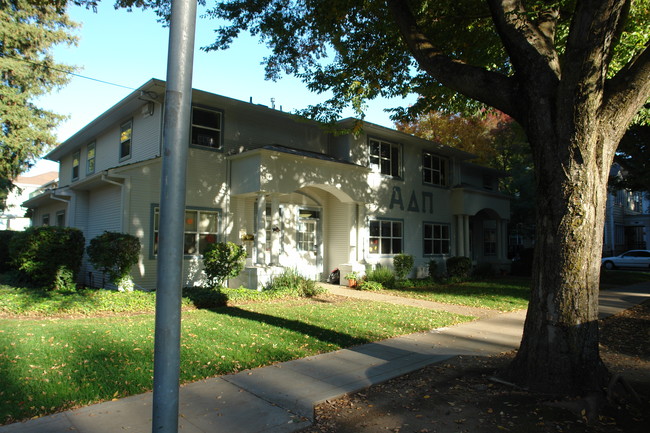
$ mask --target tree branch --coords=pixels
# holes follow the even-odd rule
[[[525,76],[539,76],[540,71],[546,70],[549,74],[547,79],[557,82],[562,74],[558,55],[554,45],[555,33],[555,27],[559,14],[558,10],[550,9],[540,14],[539,26],[530,21],[521,0],[488,0],[494,22],[516,71],[523,72]]]
[[[584,95],[585,99],[594,101],[602,97],[607,71],[607,63],[611,56],[611,52],[619,26],[619,22],[629,0],[583,0],[577,2],[564,56],[568,61],[563,63],[562,84],[567,94],[573,93]]]
[[[455,60],[446,55],[436,48],[428,37],[422,33],[410,9],[406,0],[387,0],[387,3],[404,41],[421,68],[433,78],[452,90],[496,108],[516,119],[522,118],[517,110],[515,82],[512,78]]]
[[[650,42],[648,42],[643,50],[634,58],[611,79],[606,82],[602,110],[611,128],[615,130],[620,128],[620,124],[628,125],[639,110],[650,98]],[[619,131],[621,138],[625,131]]]

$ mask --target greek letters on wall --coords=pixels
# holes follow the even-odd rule
[[[423,191],[418,195],[415,190],[412,190],[408,200],[408,204],[406,210],[410,212],[420,212],[433,214],[433,193],[431,192]],[[401,187],[394,185],[392,193],[389,207],[391,210],[397,208],[403,211],[405,208]]]

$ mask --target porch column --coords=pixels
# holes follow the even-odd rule
[[[271,217],[272,221],[271,238],[271,265],[278,265],[281,246],[281,221],[279,209],[279,198],[277,194],[273,194],[271,197]]]
[[[455,215],[456,223],[456,256],[464,256],[464,233],[463,235],[464,226],[462,218],[462,215]]]
[[[366,225],[366,209],[365,204],[361,203],[356,204],[357,213],[356,218],[356,254],[355,258],[357,262],[361,263],[365,263],[365,251],[367,246]]]
[[[465,233],[464,240],[464,256],[466,257],[470,257],[471,259],[470,242],[470,235],[471,237],[469,222],[469,215],[462,215],[463,222],[464,228],[464,235]]]
[[[265,249],[266,239],[266,198],[264,194],[259,194],[257,200],[257,230],[255,238],[256,254],[256,264],[262,266],[266,266],[266,253]]]
[[[499,257],[502,261],[507,261],[508,251],[508,220],[502,219],[500,221],[501,231],[502,235],[500,240],[501,246],[502,244],[500,251],[501,253]]]

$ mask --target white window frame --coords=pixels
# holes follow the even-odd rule
[[[81,153],[79,149],[72,154],[72,170],[71,177],[72,175],[72,180],[78,180],[80,175],[80,159]]]
[[[448,174],[449,168],[448,159],[435,154],[431,152],[425,151],[422,155],[422,179],[424,184],[438,186],[448,186]],[[428,158],[430,163],[428,163],[427,158]],[[438,179],[438,181],[434,180]]]
[[[428,222],[423,223],[423,255],[427,256],[438,255],[446,255],[450,254],[451,248],[451,228],[449,224]],[[427,227],[430,227],[430,236],[427,236]]]
[[[397,178],[401,178],[402,172],[402,148],[399,144],[373,138],[369,138],[368,143],[369,166],[374,171],[389,176]],[[388,148],[388,152],[384,151]]]
[[[132,119],[125,122],[120,125],[120,134],[119,157],[119,162],[130,159],[132,155],[133,143],[133,121]],[[128,149],[128,152],[125,152],[125,149]],[[129,131],[128,135],[124,134]]]
[[[197,106],[192,106],[192,115],[190,137],[190,145],[205,149],[221,150],[223,147],[223,111],[216,109]],[[198,116],[195,116],[196,111],[202,111],[218,115],[218,125],[212,125],[195,123],[199,121],[194,119]],[[206,139],[211,138],[211,134],[217,134],[217,139],[211,142],[200,143],[200,135],[196,130],[203,130],[207,132]]]
[[[96,161],[96,143],[93,141],[87,145],[87,155],[86,174],[89,175],[95,173]],[[92,151],[92,156],[90,155]]]
[[[404,223],[402,220],[382,219],[370,219],[368,226],[368,231],[369,235],[368,250],[371,255],[392,255],[399,254],[404,252]],[[399,248],[395,248],[395,241],[399,241]],[[399,226],[399,234],[394,233]],[[376,225],[377,229],[372,228]]]
[[[183,247],[185,256],[201,256],[209,244],[215,243],[220,241],[219,232],[221,221],[221,211],[218,209],[209,209],[188,207],[185,209],[184,222],[185,226],[184,231],[184,243]],[[159,206],[155,206],[153,210],[153,229],[152,246],[153,257],[157,256],[159,225],[159,214],[160,210]],[[200,224],[201,216],[211,216],[215,218],[214,225],[211,230],[203,230]],[[187,219],[192,217],[196,218],[196,223]]]

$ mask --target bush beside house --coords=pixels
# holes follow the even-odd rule
[[[60,290],[74,288],[74,282],[81,266],[85,240],[81,231],[73,228],[43,226],[29,228],[23,232],[18,232],[12,237],[9,247],[13,267],[30,283],[48,290]]]
[[[132,291],[134,286],[130,276],[130,269],[138,262],[141,246],[141,244],[138,238],[132,235],[121,233],[104,231],[106,232],[92,239],[86,251],[93,266],[108,275],[110,282],[116,286],[120,291]]]

